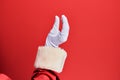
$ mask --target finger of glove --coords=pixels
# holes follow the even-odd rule
[[[59,27],[60,21],[58,16],[55,16],[55,21],[53,27],[50,32],[50,35],[54,35],[53,36],[57,34],[59,31]]]
[[[60,34],[61,34],[61,39],[62,41],[66,41],[68,37],[69,33],[69,24],[66,16],[64,15],[62,15],[62,30]]]

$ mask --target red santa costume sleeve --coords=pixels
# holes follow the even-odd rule
[[[1,73],[0,73],[0,80],[13,80],[11,79],[6,75]]]
[[[66,51],[60,48],[48,47],[39,47],[38,50],[35,61],[34,65],[36,69],[33,73],[32,80],[59,80],[59,78],[56,74],[56,72],[58,73],[62,72],[63,67],[65,62],[65,60],[67,56],[67,55]]]
[[[50,70],[42,69],[39,68],[37,69],[33,72],[32,80],[60,80],[58,76],[57,77],[56,73]]]

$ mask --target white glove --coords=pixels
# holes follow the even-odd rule
[[[60,33],[59,29],[59,25],[60,21],[58,16],[55,16],[55,21],[53,27],[47,37],[46,40],[45,46],[58,47],[59,47],[59,45],[67,41],[67,40],[69,33],[69,26],[67,18],[65,15],[62,15],[61,20],[62,18],[62,29]]]

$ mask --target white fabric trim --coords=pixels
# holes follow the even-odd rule
[[[35,63],[34,64],[35,68],[40,68],[52,70],[59,73],[62,72],[63,67],[65,62],[65,60],[67,56],[67,55],[66,51],[60,48],[48,47],[38,47],[38,51],[36,57]]]

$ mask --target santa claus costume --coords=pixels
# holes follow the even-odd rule
[[[38,47],[38,51],[36,57],[34,65],[35,69],[33,72],[33,74],[31,78],[31,80],[60,80],[60,79],[57,75],[56,73],[61,73],[63,69],[65,61],[67,56],[67,52],[63,49],[59,47],[59,45],[67,41],[69,33],[69,26],[67,18],[65,15],[62,15],[61,20],[62,18],[62,26],[63,26],[61,31],[59,31],[59,25],[60,21],[58,16],[55,16],[55,22],[53,26],[53,27],[47,37],[46,40],[45,46],[40,46]],[[0,80],[13,80],[11,79],[7,76],[3,74],[0,74]]]

